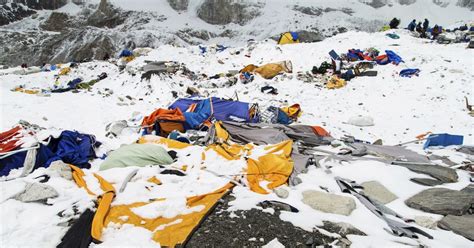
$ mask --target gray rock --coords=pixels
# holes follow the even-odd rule
[[[186,11],[188,7],[189,1],[190,0],[167,0],[169,4],[174,10],[179,11]]]
[[[458,176],[455,170],[451,168],[441,166],[437,165],[421,164],[414,164],[405,163],[401,164],[397,164],[398,166],[402,166],[408,169],[417,173],[425,174],[433,177],[445,183],[448,183],[457,182]]]
[[[412,219],[414,219],[415,223],[419,225],[420,226],[431,229],[435,229],[437,225],[437,221],[433,218],[425,216],[416,216]]]
[[[300,42],[318,42],[324,40],[324,36],[320,33],[315,31],[299,30],[300,31],[297,31],[299,38]]]
[[[55,31],[57,32],[66,30],[69,24],[69,18],[67,14],[59,12],[52,12],[49,17],[41,26],[42,29],[49,31]]]
[[[474,184],[471,184],[469,185],[460,191],[468,193],[472,195],[474,195]]]
[[[263,4],[258,2],[254,3],[249,2],[244,4],[239,3],[231,0],[205,0],[199,8],[198,11],[198,17],[204,21],[210,24],[225,25],[230,23],[234,23],[238,24],[243,25],[249,21],[260,15],[260,9]]]
[[[466,192],[452,190],[444,188],[432,188],[423,191],[413,196],[404,202],[410,207],[421,210],[427,212],[444,215],[464,215],[470,209],[472,204],[474,204],[474,195]]]
[[[448,215],[438,222],[438,226],[441,228],[452,231],[472,241],[474,241],[474,215],[468,215],[458,216]]]
[[[414,182],[421,185],[428,186],[434,186],[438,185],[443,184],[443,182],[435,179],[423,178],[411,178],[410,181]]]
[[[302,202],[316,210],[322,211],[323,212],[344,215],[348,216],[356,207],[355,201],[349,197],[328,193],[312,190],[308,190],[303,192],[303,198]]]
[[[10,5],[3,4],[5,5],[0,5],[0,26],[9,24],[9,23],[17,21],[36,13],[37,12],[33,10],[28,8],[24,8],[24,6],[14,3],[10,3]]]
[[[298,11],[304,14],[309,15],[316,16],[320,16],[322,14],[323,10],[321,8],[313,7],[299,6],[297,5],[293,7],[293,10]]]
[[[321,228],[332,233],[336,233],[342,236],[342,237],[346,237],[348,235],[353,235],[366,236],[366,234],[360,230],[348,223],[343,222],[339,222],[323,221],[323,226],[319,226]]]
[[[282,187],[277,187],[279,188],[275,188],[273,191],[277,196],[283,199],[284,199],[288,198],[289,194],[288,190],[287,190]]]
[[[368,181],[370,182],[365,182],[361,184],[364,188],[363,192],[368,196],[384,204],[386,204],[398,198],[397,196],[390,191],[383,185],[380,183],[376,181]]]

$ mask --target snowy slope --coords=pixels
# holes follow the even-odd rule
[[[113,0],[109,1],[118,10],[106,11],[105,15],[96,12],[100,0],[89,0],[80,6],[72,2],[56,10],[39,10],[36,14],[5,26],[0,27],[0,33],[5,37],[0,43],[0,47],[11,52],[0,54],[0,63],[12,66],[20,64],[28,60],[32,64],[40,65],[47,62],[57,63],[71,60],[102,59],[105,53],[116,53],[125,48],[146,46],[155,47],[164,44],[184,45],[211,44],[244,45],[248,39],[262,40],[277,36],[283,32],[305,30],[321,37],[329,36],[348,30],[377,31],[394,17],[402,18],[400,27],[404,27],[413,19],[421,20],[428,18],[432,26],[439,24],[445,27],[455,24],[472,23],[472,9],[458,6],[457,0],[445,1],[443,5],[427,0],[419,1],[409,4],[399,4],[407,1],[384,1],[383,5],[375,8],[363,1],[353,0],[318,1],[302,0],[289,1],[279,0],[255,1],[216,1],[214,5],[208,5],[213,1],[201,0],[181,1],[187,3],[185,10],[174,10],[169,1],[137,0],[139,1]],[[50,19],[53,12],[68,14],[62,19],[55,16]],[[18,41],[27,41],[27,47],[23,47]],[[32,59],[30,54],[37,54]],[[44,25],[50,23],[57,25]]]
[[[9,91],[16,86],[23,85],[27,88],[49,88],[53,86],[55,72],[42,72],[21,76],[10,73],[18,68],[0,70],[0,130],[7,130],[20,120],[26,120],[49,129],[72,129],[96,135],[103,144],[100,154],[135,141],[139,135],[133,130],[127,130],[116,139],[105,138],[105,125],[113,121],[130,119],[135,111],[145,116],[157,108],[169,106],[174,100],[171,91],[177,91],[180,97],[184,97],[187,86],[194,86],[211,96],[232,97],[236,91],[241,101],[257,102],[262,110],[271,105],[281,106],[284,101],[301,104],[303,114],[297,123],[324,126],[336,139],[348,134],[370,142],[381,138],[385,144],[392,145],[411,140],[417,135],[428,131],[465,135],[464,144],[473,144],[474,120],[465,110],[464,96],[474,102],[472,64],[473,50],[466,50],[466,44],[441,45],[412,37],[407,31],[397,30],[401,38],[395,41],[381,33],[371,33],[351,31],[314,43],[277,46],[274,41],[259,42],[249,57],[245,57],[248,47],[232,47],[220,53],[201,55],[197,46],[177,47],[166,45],[156,48],[152,52],[129,63],[129,68],[138,68],[147,60],[169,60],[184,63],[192,71],[209,75],[242,68],[249,63],[260,64],[291,59],[295,73],[269,80],[258,77],[247,85],[239,83],[230,87],[220,87],[222,80],[192,81],[179,75],[168,78],[152,77],[150,81],[140,81],[140,74],[134,76],[107,62],[82,63],[67,76],[60,78],[63,84],[76,77],[82,77],[86,81],[105,71],[110,77],[96,84],[91,91],[70,92],[45,96],[31,95]],[[348,177],[359,182],[369,180],[382,180],[388,189],[400,196],[388,206],[407,217],[428,216],[439,220],[441,216],[422,212],[406,207],[404,200],[426,188],[408,181],[416,174],[404,168],[377,162],[360,161],[343,165],[329,161],[324,166],[333,166],[333,174],[329,175],[320,168],[312,168],[302,176],[303,183],[290,189],[290,197],[286,200],[299,209],[301,213],[282,213],[281,218],[309,231],[324,220],[350,222],[369,236],[348,236],[354,247],[391,247],[425,245],[432,247],[470,247],[472,242],[451,232],[422,228],[436,237],[431,241],[423,237],[417,240],[392,236],[384,230],[385,225],[358,202],[356,210],[349,216],[327,214],[313,210],[301,202],[301,192],[323,186],[335,193],[341,193],[334,181],[334,176]],[[1,241],[8,246],[30,246],[51,247],[56,245],[68,228],[56,225],[62,221],[55,214],[70,203],[78,201],[82,208],[86,208],[88,203],[86,194],[69,182],[57,179],[49,184],[59,189],[60,197],[52,207],[35,204],[22,204],[14,200],[0,201],[3,225],[0,230]],[[381,51],[393,50],[407,62],[399,65],[376,66],[378,77],[359,77],[350,81],[346,87],[335,90],[317,87],[314,83],[305,83],[296,79],[296,71],[306,71],[330,58],[327,54],[332,48],[341,54],[352,48],[375,47]],[[225,184],[225,180],[195,169],[184,179],[168,178],[163,187],[147,195],[139,195],[133,190],[144,186],[139,182],[132,182],[127,190],[116,199],[121,203],[139,199],[176,196],[177,203],[186,196],[207,192]],[[128,226],[119,227],[111,226],[105,230],[103,244],[96,247],[127,246],[152,246],[151,233],[145,229]],[[274,194],[260,195],[238,185],[233,192],[237,198],[233,204],[233,210],[255,208],[255,204],[262,200],[280,199]],[[99,173],[117,187],[132,168],[106,170]],[[360,114],[373,117],[376,125],[364,128],[344,124],[351,116]],[[221,173],[233,174],[232,168],[242,166],[243,161],[236,161],[233,166],[224,167],[217,157],[210,157],[208,168],[219,168]],[[458,170],[459,182],[442,186],[458,190],[469,184],[469,173]],[[403,68],[420,68],[420,77],[402,78],[397,75]],[[11,195],[20,182],[0,183],[3,197]],[[270,85],[278,89],[277,96],[260,93],[260,87]],[[187,151],[194,155],[179,163],[195,164],[201,151]],[[138,179],[156,173],[156,167],[140,169]],[[41,168],[23,181],[28,181],[44,172]],[[97,171],[102,160],[96,159],[90,171]],[[441,151],[451,156],[458,156],[451,147]],[[422,153],[421,144],[415,144],[409,147]],[[114,91],[109,97],[103,94]],[[93,190],[101,191],[95,184]],[[241,50],[239,56],[232,53]],[[88,181],[92,177],[88,171]],[[198,175],[205,180],[198,180]]]

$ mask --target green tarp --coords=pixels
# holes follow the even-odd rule
[[[170,156],[165,149],[158,145],[152,144],[132,144],[123,146],[116,150],[110,153],[104,162],[100,165],[100,170],[104,170],[112,168],[135,166],[142,167],[148,165],[163,165],[172,164],[173,160]]]

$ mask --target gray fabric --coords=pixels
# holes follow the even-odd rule
[[[47,199],[56,197],[59,195],[57,191],[53,188],[50,186],[44,184],[38,183],[28,183],[25,188],[24,191],[15,196],[14,199],[20,201],[27,203],[28,202],[46,202]]]
[[[427,233],[418,228],[391,219],[386,217],[385,214],[392,215],[401,219],[406,220],[401,216],[394,211],[373,199],[363,194],[358,192],[355,188],[361,188],[362,186],[351,180],[345,179],[339,177],[335,177],[336,182],[339,186],[342,192],[351,194],[355,197],[369,210],[378,217],[384,220],[392,231],[393,234],[400,236],[405,236],[411,238],[418,238],[417,233],[418,233],[432,239],[433,237]]]
[[[427,157],[405,148],[400,146],[370,145],[372,144],[358,143],[348,143],[347,145],[357,150],[367,149],[367,154],[372,155],[393,161],[405,161],[421,163],[426,163],[431,164],[431,161]]]
[[[311,146],[326,145],[330,144],[333,138],[329,137],[321,137],[315,134],[311,126],[305,125],[294,125],[290,126],[279,124],[252,123],[227,122],[223,122],[223,127],[228,131],[231,136],[231,139],[234,139],[234,133],[236,133],[235,142],[240,143],[248,143],[252,142],[256,144],[272,144],[291,139],[295,141],[299,141]],[[262,143],[255,143],[257,142],[264,142]]]
[[[229,122],[225,122],[222,126],[227,130],[231,137],[231,140],[237,143],[244,144],[249,143],[253,143],[259,145],[272,144],[276,144],[290,139],[285,133],[277,129],[269,128],[263,128],[259,127],[251,126],[251,124],[239,123]]]

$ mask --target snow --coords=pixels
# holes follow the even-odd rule
[[[186,86],[193,86],[212,96],[231,97],[236,91],[241,101],[257,102],[262,110],[271,105],[280,106],[285,103],[300,103],[303,113],[297,123],[322,126],[338,139],[346,134],[371,142],[381,138],[384,144],[393,145],[415,139],[417,135],[430,131],[434,133],[450,133],[464,135],[464,144],[473,144],[474,121],[465,109],[464,96],[473,101],[472,50],[466,50],[466,44],[441,45],[413,37],[406,30],[395,30],[401,38],[396,41],[386,37],[384,32],[370,33],[352,31],[329,38],[322,42],[279,46],[272,41],[258,42],[250,53],[247,47],[233,47],[219,53],[200,54],[196,46],[183,47],[161,46],[129,63],[125,71],[119,71],[113,63],[95,61],[81,64],[68,75],[59,78],[62,84],[81,76],[86,82],[103,72],[109,74],[107,78],[94,85],[90,91],[70,92],[55,94],[31,95],[11,91],[15,86],[23,85],[27,88],[47,89],[53,87],[55,71],[21,75],[10,74],[12,70],[0,70],[0,130],[8,130],[21,119],[47,128],[49,132],[67,129],[93,134],[103,143],[98,156],[135,141],[139,136],[137,128],[130,128],[116,138],[107,138],[105,128],[108,123],[120,120],[128,120],[137,115],[146,116],[158,107],[166,108],[175,100],[170,91],[177,91],[180,97],[185,97]],[[310,168],[308,172],[300,175],[303,183],[289,188],[288,199],[280,199],[273,193],[266,195],[256,194],[244,186],[236,186],[232,193],[237,199],[231,202],[229,211],[261,208],[256,205],[263,200],[276,200],[285,202],[299,209],[299,213],[282,212],[280,218],[309,231],[325,220],[350,223],[369,235],[364,237],[349,235],[353,247],[393,247],[423,245],[431,247],[470,247],[472,242],[451,232],[420,228],[434,236],[433,241],[421,236],[419,240],[396,237],[386,232],[387,224],[375,216],[355,198],[357,208],[348,216],[321,213],[302,203],[302,192],[309,189],[320,190],[325,186],[331,193],[352,197],[341,192],[334,179],[335,175],[361,182],[378,180],[399,198],[386,205],[405,217],[426,216],[440,220],[441,216],[422,212],[408,207],[403,203],[406,199],[427,188],[409,181],[413,177],[427,177],[398,166],[372,161],[360,161],[341,163],[331,160],[322,162],[322,168]],[[161,175],[158,166],[120,168],[98,171],[102,159],[92,160],[92,168],[85,171],[85,179],[90,190],[97,194],[103,193],[93,173],[98,173],[118,189],[127,175],[134,170],[139,170],[122,193],[118,193],[112,205],[127,204],[155,199],[165,199],[133,209],[134,213],[146,218],[170,217],[201,210],[200,206],[189,209],[185,203],[186,198],[211,192],[227,184],[231,178],[242,173],[246,166],[245,160],[226,161],[211,150],[205,151],[205,147],[192,146],[178,151],[178,160],[166,168],[179,169],[186,165],[185,176]],[[5,247],[26,246],[51,247],[57,245],[68,228],[58,224],[67,220],[56,215],[59,211],[67,209],[66,213],[75,214],[69,209],[74,203],[82,211],[93,206],[92,197],[73,183],[53,176],[48,183],[61,194],[47,205],[36,203],[22,203],[9,198],[21,190],[24,184],[45,173],[48,169],[39,169],[25,178],[1,183],[1,217],[0,238]],[[307,71],[329,59],[328,52],[333,49],[340,54],[354,48],[374,47],[381,51],[393,50],[407,62],[399,65],[376,66],[378,77],[359,77],[352,80],[343,88],[334,90],[316,87],[314,83],[305,83],[296,79],[296,71]],[[244,85],[240,83],[230,87],[219,87],[224,79],[194,82],[182,76],[164,77],[153,76],[149,82],[129,74],[127,70],[138,69],[147,60],[162,60],[183,62],[190,70],[209,75],[240,69],[249,64],[260,64],[291,59],[295,73],[268,81],[256,75],[254,82]],[[129,225],[111,225],[104,229],[103,243],[92,247],[140,246],[145,247],[160,246],[151,239],[153,233],[146,229]],[[374,119],[374,126],[360,127],[344,124],[350,116],[368,116]],[[432,153],[452,158],[458,163],[466,160],[466,156],[456,152],[454,146],[443,149],[432,149]],[[437,186],[458,190],[468,185],[470,174],[458,169],[459,182]],[[404,68],[420,68],[420,77],[402,78],[397,73]],[[268,95],[260,92],[260,86],[271,85],[278,89],[279,95]],[[421,144],[410,144],[409,148],[424,155]],[[265,151],[257,146],[249,157],[256,158]],[[146,181],[154,175],[164,184],[158,185]],[[201,163],[202,152],[206,153],[205,163]],[[135,118],[132,124],[139,125],[141,120]],[[277,239],[269,242],[277,248]],[[325,172],[324,167],[331,167],[331,173]],[[241,50],[240,56],[232,53]],[[250,58],[243,55],[248,53],[252,54]],[[322,147],[327,151],[334,148]],[[112,91],[110,96],[104,93]]]

